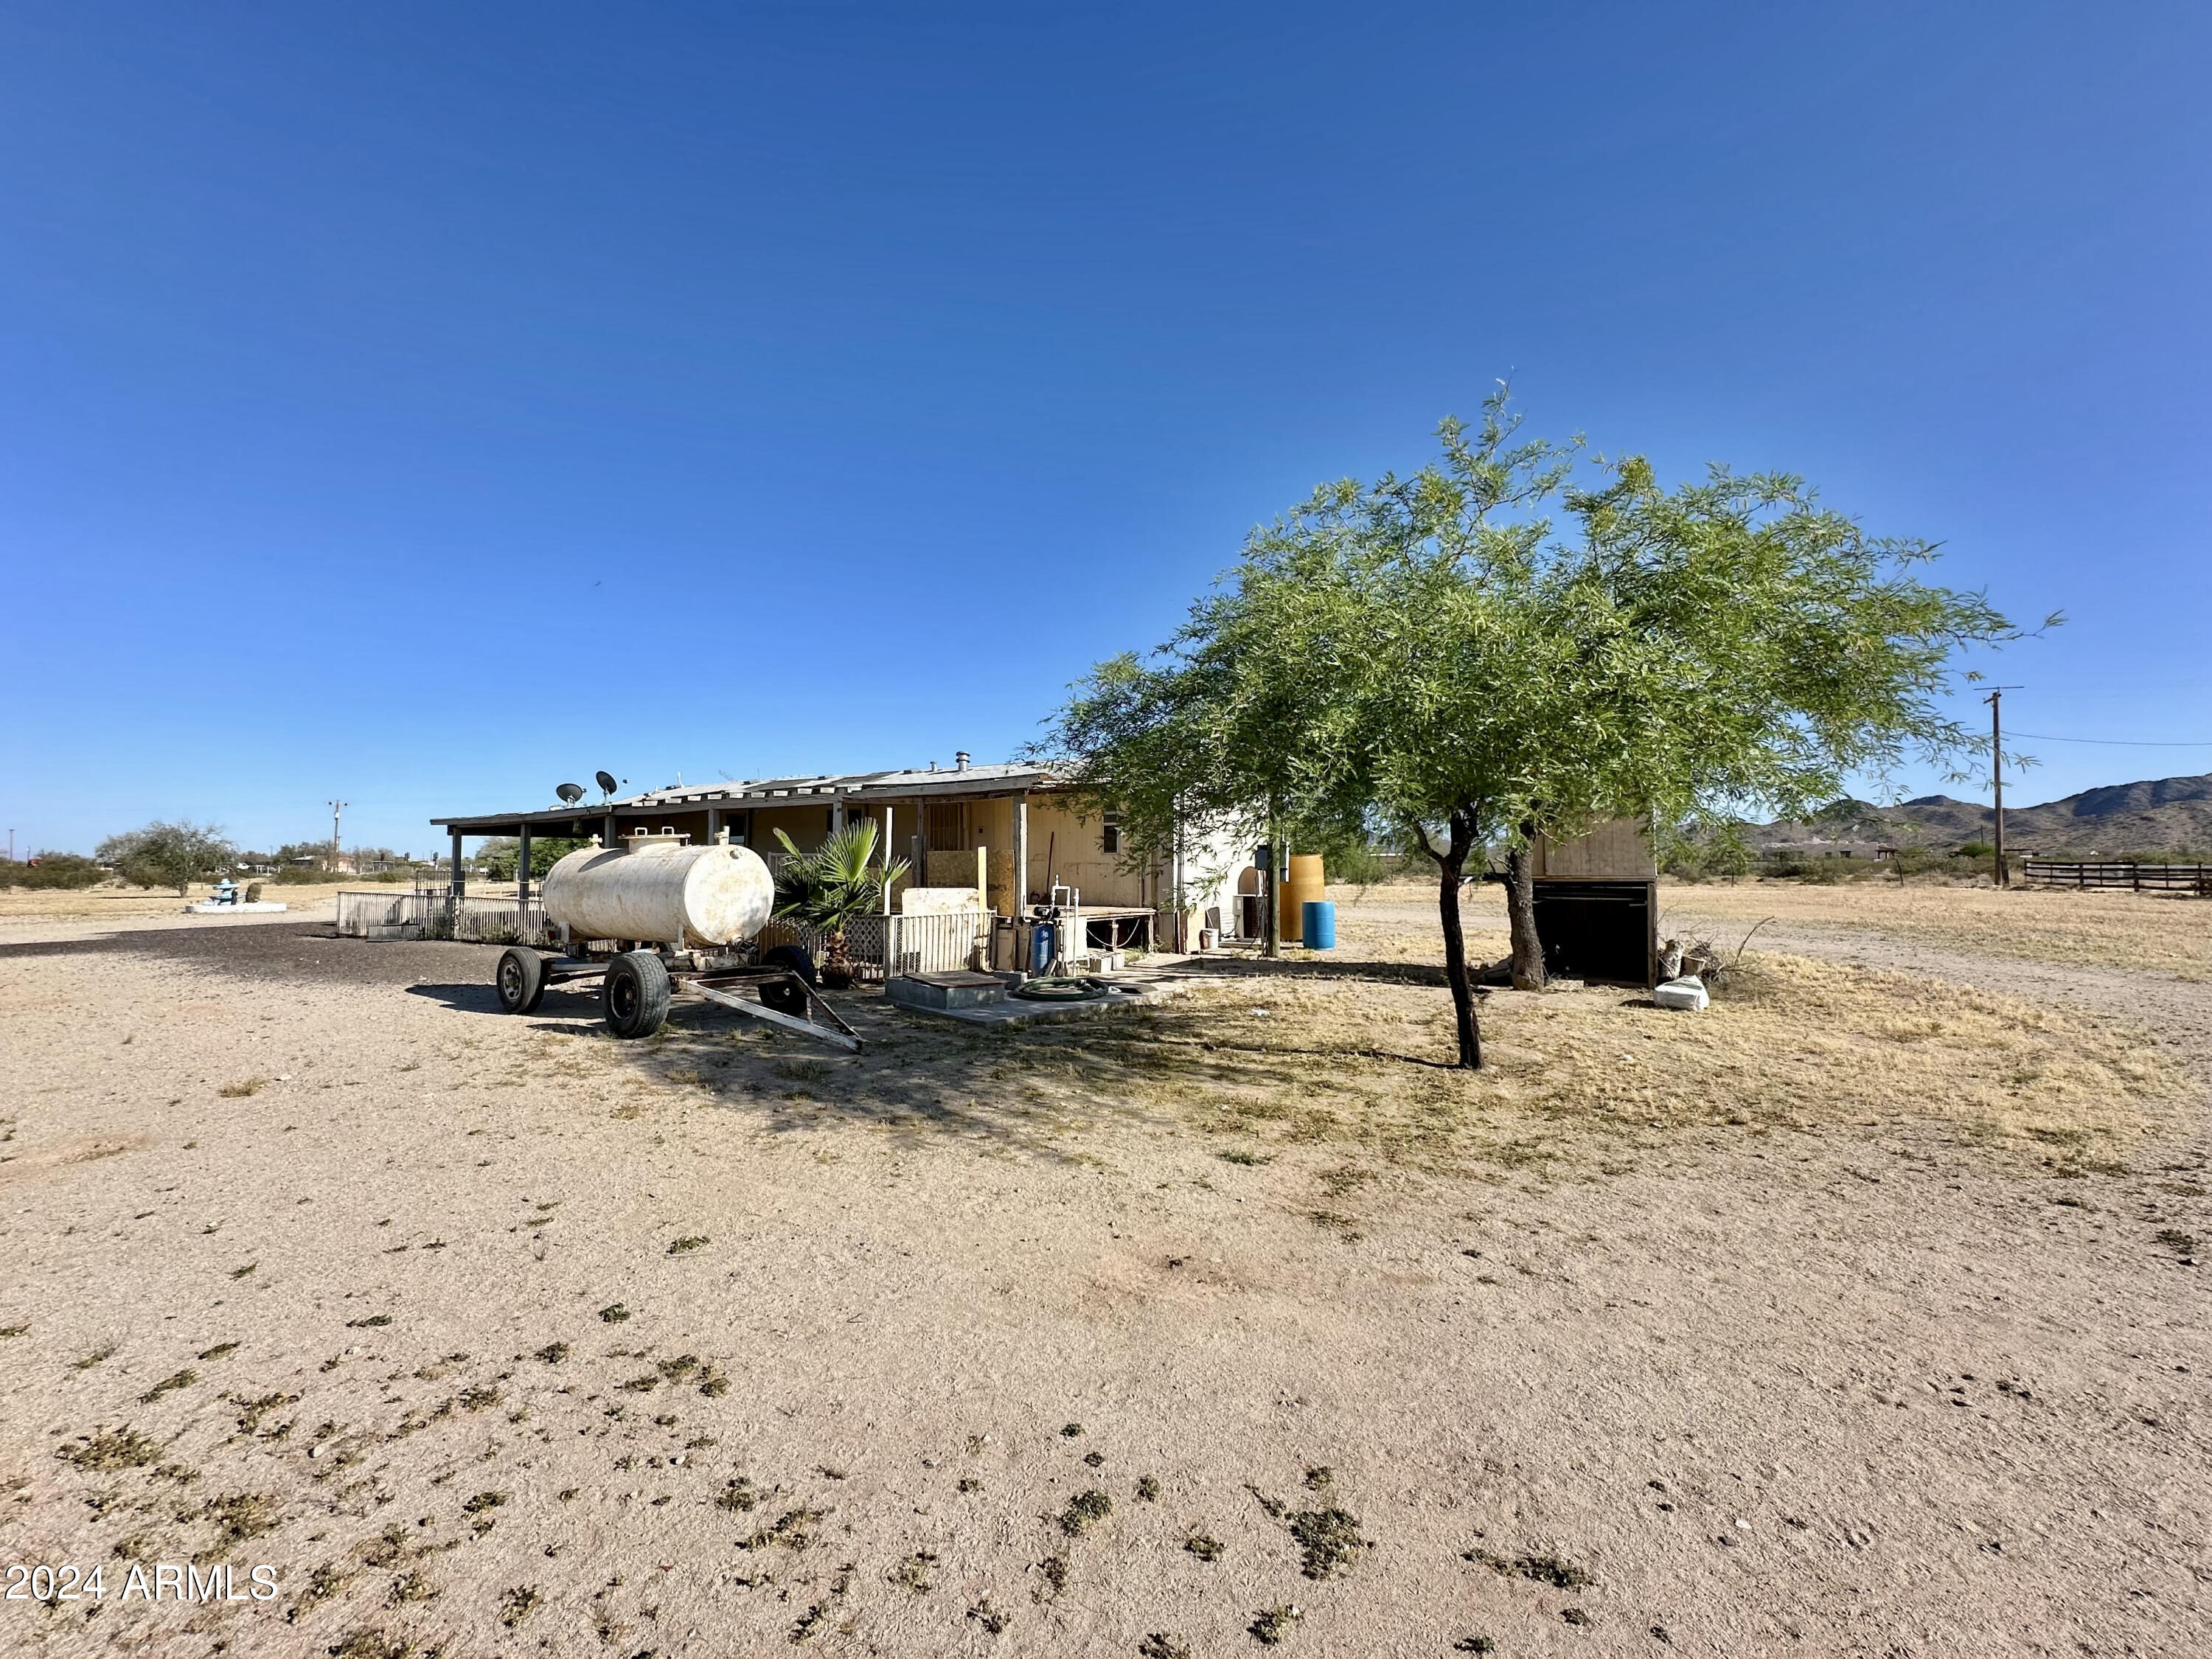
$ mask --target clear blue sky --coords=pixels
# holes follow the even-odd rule
[[[1419,465],[1435,423],[1509,374],[1536,425],[1651,455],[1669,477],[1715,460],[1802,471],[1874,529],[1945,542],[1944,574],[2025,617],[2063,606],[2070,625],[2000,660],[2022,730],[2138,740],[2212,738],[2208,575],[2212,9],[2196,4],[1334,6],[142,5],[19,0],[0,13],[0,634],[7,683],[0,809],[19,846],[79,847],[157,815],[213,819],[254,845],[327,833],[326,799],[349,799],[348,837],[423,851],[432,813],[533,805],[604,765],[635,784],[1008,756],[1094,659],[1163,638],[1245,532],[1326,477]],[[2021,799],[2212,766],[2212,750],[2046,744]]]

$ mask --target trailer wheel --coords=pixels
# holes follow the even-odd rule
[[[535,951],[511,946],[503,951],[495,972],[495,984],[502,1009],[509,1014],[522,1014],[535,1011],[542,1000],[546,983],[543,958]]]
[[[811,955],[803,946],[793,945],[775,946],[761,957],[762,966],[783,969],[811,986],[817,984],[816,965]],[[796,1016],[805,1016],[807,1012],[807,997],[799,987],[781,981],[761,984],[757,993],[762,1005],[774,1011]]]
[[[665,1022],[671,1000],[671,981],[665,967],[656,955],[647,951],[632,951],[616,956],[610,961],[603,983],[604,1021],[615,1036],[624,1038],[641,1038],[657,1032]]]

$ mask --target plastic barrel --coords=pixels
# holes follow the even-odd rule
[[[1280,921],[1282,942],[1294,944],[1303,942],[1303,906],[1309,901],[1322,901],[1326,894],[1323,860],[1320,854],[1292,854],[1287,858],[1287,871],[1280,889]]]
[[[1306,901],[1302,904],[1300,912],[1303,942],[1307,948],[1314,950],[1329,950],[1334,948],[1335,941],[1335,914],[1333,901]]]
[[[1040,921],[1033,928],[1031,939],[1030,971],[1033,976],[1042,976],[1049,972],[1054,956],[1054,927],[1052,924]]]

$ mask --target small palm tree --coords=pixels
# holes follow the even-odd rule
[[[908,872],[905,860],[876,863],[877,825],[861,818],[833,833],[812,853],[802,853],[781,828],[774,831],[787,855],[777,869],[775,916],[802,923],[826,935],[823,978],[834,987],[849,985],[853,977],[845,932],[854,919],[879,911],[886,887]]]

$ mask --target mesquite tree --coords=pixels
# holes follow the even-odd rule
[[[217,827],[181,821],[152,823],[140,829],[108,837],[96,848],[95,856],[103,863],[112,866],[126,881],[146,888],[174,885],[180,897],[187,895],[191,884],[227,873],[237,862],[237,850]]]
[[[1159,652],[1100,664],[1061,712],[1051,743],[1091,794],[1117,807],[1138,844],[1164,845],[1179,823],[1350,829],[1384,819],[1433,865],[1461,1065],[1480,1065],[1480,1031],[1459,915],[1462,886],[1503,851],[1516,986],[1541,987],[1529,852],[1538,836],[1570,836],[1617,814],[1675,823],[1762,805],[1798,812],[1838,793],[1846,774],[1958,750],[1971,739],[1940,706],[1959,646],[2018,637],[1984,599],[1918,581],[1926,544],[1871,539],[1793,477],[1711,472],[1704,482],[1663,491],[1641,458],[1589,463],[1590,485],[1579,486],[1580,447],[1521,440],[1501,388],[1474,430],[1446,420],[1440,459],[1412,477],[1333,483],[1249,540],[1242,559]]]

